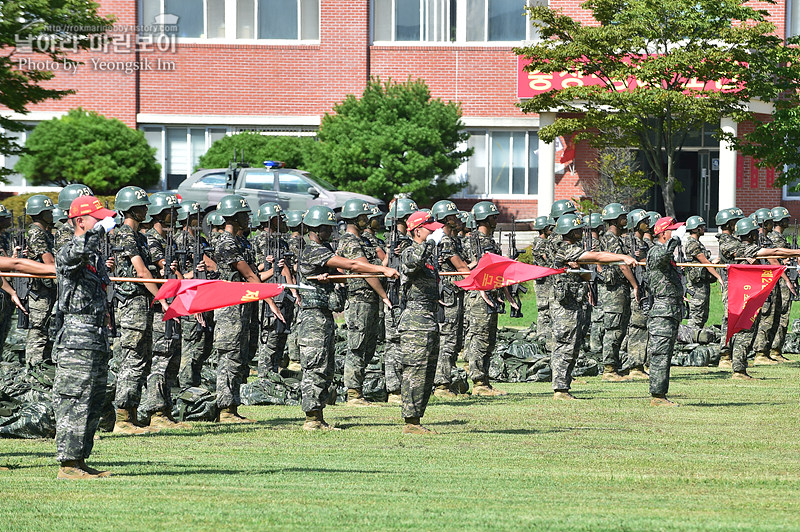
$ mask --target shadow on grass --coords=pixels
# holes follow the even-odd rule
[[[682,374],[678,375],[672,374],[670,376],[670,380],[694,380],[725,379],[731,379],[731,371],[712,371],[712,372],[697,374]]]
[[[681,405],[697,407],[744,407],[762,405],[777,405],[778,403],[771,402],[767,402],[763,401],[764,402],[704,402],[700,403],[694,402],[681,402]]]
[[[341,473],[348,474],[383,474],[387,471],[373,469],[369,470],[363,469],[342,469],[311,467],[305,468],[301,467],[275,468],[264,469],[198,468],[194,469],[188,465],[184,466],[179,464],[160,462],[105,462],[101,465],[109,468],[130,466],[137,467],[156,465],[163,465],[170,468],[169,470],[155,471],[115,472],[114,478],[135,477],[163,476],[204,475],[263,475],[281,473],[323,473],[337,474]]]

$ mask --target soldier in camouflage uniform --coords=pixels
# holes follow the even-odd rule
[[[300,255],[302,246],[302,222],[304,211],[296,210],[286,211],[287,223],[287,227],[291,232],[288,242],[289,250],[296,258],[292,266],[292,273],[297,280],[297,259]],[[287,341],[289,362],[288,369],[295,371],[301,371],[298,338],[298,321],[300,309],[302,302],[302,292],[298,292],[296,303],[294,307],[293,326],[288,336]]]
[[[566,199],[562,200],[557,200],[552,204],[551,209],[550,217],[553,221],[554,227],[560,217],[566,214],[577,214],[577,207],[571,200]],[[547,331],[549,331],[545,337],[547,341],[546,345],[548,352],[552,352],[555,348],[556,342],[553,336],[554,327],[551,313],[547,313],[545,317],[545,322],[540,325]],[[562,236],[553,230],[548,237],[548,244],[547,249],[550,260],[545,266],[552,268],[555,251],[562,240]],[[548,298],[552,308],[553,290],[555,279],[553,279],[545,282],[549,284]]]
[[[59,192],[57,206],[65,213],[69,212],[72,201],[78,197],[83,196],[93,196],[93,192],[88,186],[81,184],[68,184]],[[74,233],[73,221],[67,218],[67,221],[61,224],[56,227],[54,248],[57,252],[63,245],[71,240]]]
[[[535,286],[537,309],[537,316],[536,331],[538,336],[546,339],[552,336],[551,323],[549,311],[552,297],[552,278],[548,276],[535,280]],[[552,263],[549,255],[550,248],[548,240],[553,231],[556,222],[548,215],[537,217],[533,225],[533,230],[538,231],[538,235],[531,244],[531,252],[533,264],[544,267],[549,267]]]
[[[654,299],[649,313],[648,328],[649,335],[648,344],[648,358],[650,362],[650,379],[651,406],[679,406],[666,398],[669,387],[670,366],[674,347],[683,313],[683,290],[680,273],[673,259],[674,252],[681,244],[682,233],[685,233],[685,225],[676,223],[673,217],[663,217],[655,223],[653,235],[656,241],[648,251],[646,260],[650,293]]]
[[[706,268],[687,268],[686,276],[688,283],[688,291],[691,296],[689,303],[690,310],[688,324],[697,328],[703,328],[708,320],[710,303],[710,285],[718,280],[722,285],[722,279],[716,268],[708,267]],[[697,263],[710,263],[710,253],[699,239],[705,234],[706,222],[701,216],[692,216],[686,220],[686,228],[689,233],[685,246],[685,255],[690,262]]]
[[[789,282],[779,282],[781,299],[779,325],[770,347],[769,357],[780,362],[787,362],[790,360],[783,356],[783,348],[789,323],[789,318],[793,297],[797,296],[795,287]],[[774,224],[774,228],[767,236],[771,246],[775,248],[790,248],[789,243],[784,234],[785,231],[788,227],[790,214],[787,209],[779,206],[772,209],[770,213]]]
[[[402,291],[399,291],[399,301],[392,302],[394,308],[385,310],[385,319],[384,323],[386,344],[384,351],[385,378],[388,395],[388,403],[401,404],[401,391],[402,369],[400,358],[400,339],[397,328],[403,304],[402,299]],[[402,252],[411,245],[411,240],[407,235],[406,221],[410,215],[418,210],[418,206],[413,200],[406,198],[398,198],[391,203],[386,218],[386,227],[388,232],[386,258],[383,264],[392,267],[399,267],[399,258]]]
[[[391,306],[380,280],[375,277],[365,279],[347,279],[348,292],[345,307],[345,320],[347,327],[347,348],[344,369],[344,384],[348,391],[347,404],[351,406],[368,406],[372,404],[363,397],[362,388],[366,366],[375,354],[378,335],[378,309],[381,304]],[[343,205],[340,217],[347,222],[346,232],[341,235],[336,254],[346,259],[377,265],[381,265],[376,248],[361,234],[369,223],[369,216],[372,212],[368,203],[358,199],[350,199]]]
[[[597,289],[604,316],[603,321],[604,331],[602,347],[604,369],[602,381],[618,382],[647,377],[642,367],[635,366],[626,377],[619,374],[621,363],[619,351],[630,321],[631,311],[631,287],[634,299],[639,299],[638,284],[631,270],[626,266],[611,265],[602,268],[602,282]],[[626,254],[621,236],[627,224],[628,211],[620,203],[611,203],[603,208],[601,215],[608,228],[601,238],[599,247],[601,251],[621,255]]]
[[[13,360],[6,360],[6,357],[2,356],[4,349],[5,342],[11,328],[11,322],[14,311],[15,302],[12,299],[12,295],[19,301],[13,288],[9,282],[4,278],[0,278],[0,323],[0,361],[9,362]],[[0,257],[12,257],[12,248],[11,239],[7,231],[12,222],[12,218],[11,214],[4,205],[0,205]]]
[[[588,346],[585,339],[584,344],[588,350],[591,358],[602,364],[603,357],[602,352],[604,330],[604,312],[598,288],[598,297],[594,305],[587,301],[587,311],[589,315],[588,332]],[[605,226],[600,213],[590,213],[588,220],[591,233],[591,246],[590,251],[598,251],[600,248],[600,241],[602,236],[605,232]],[[597,280],[597,285],[599,289],[599,274]]]
[[[52,310],[56,297],[56,289],[54,281],[50,279],[31,279],[28,297],[29,325],[25,351],[27,368],[42,363],[51,364],[52,343],[49,332],[49,327]],[[29,226],[26,238],[26,258],[46,264],[54,264],[54,241],[52,233],[53,221],[52,213],[54,206],[50,199],[43,195],[34,195],[29,198],[26,204],[26,212],[34,222]]]
[[[494,350],[496,343],[498,312],[503,312],[500,290],[470,292],[467,297],[466,312],[470,324],[468,333],[465,338],[465,357],[469,366],[469,377],[473,382],[472,395],[487,396],[500,396],[508,393],[491,386],[488,373],[490,357]],[[472,212],[478,227],[466,241],[465,255],[469,261],[469,266],[474,268],[485,253],[501,254],[500,248],[492,237],[497,224],[499,212],[495,205],[487,201],[475,203]],[[507,300],[511,301],[510,295]]]
[[[299,316],[298,334],[302,372],[301,388],[302,398],[301,405],[306,417],[303,429],[309,431],[334,429],[324,421],[323,410],[329,400],[333,385],[335,324],[332,311],[338,304],[332,285],[324,279],[327,275],[336,273],[335,268],[350,270],[357,273],[375,273],[397,278],[400,274],[395,270],[387,267],[349,259],[336,255],[328,243],[332,232],[337,226],[335,213],[327,206],[312,206],[302,220],[308,231],[298,263],[298,273],[299,281],[314,288],[305,292]],[[322,279],[309,279],[321,275]]]
[[[439,329],[436,318],[439,307],[439,298],[437,276],[439,265],[435,263],[435,249],[442,241],[445,235],[442,224],[434,221],[431,215],[420,210],[408,218],[408,228],[414,243],[402,253],[401,263],[405,307],[402,313],[398,329],[401,336],[401,353],[403,370],[402,383],[402,415],[405,422],[403,434],[432,434],[431,430],[421,425],[420,421],[424,414],[433,386],[439,352]]]
[[[452,370],[456,363],[458,355],[463,347],[464,339],[463,325],[464,315],[464,290],[452,283],[459,278],[449,276],[441,277],[442,291],[440,300],[443,308],[443,319],[439,326],[439,352],[433,384],[435,388],[434,394],[438,397],[452,398],[458,396],[452,388]],[[461,242],[456,235],[462,224],[458,216],[458,209],[451,200],[442,200],[433,205],[432,211],[435,221],[441,223],[444,234],[437,247],[438,258],[442,272],[468,271],[468,267],[464,259],[465,255]]]
[[[111,476],[110,472],[97,470],[88,466],[85,461],[90,455],[105,399],[110,354],[107,329],[108,311],[105,289],[109,281],[105,260],[99,250],[101,241],[114,226],[114,212],[103,208],[98,200],[90,195],[74,202],[69,215],[76,225],[74,238],[60,249],[56,258],[59,293],[58,311],[62,325],[57,332],[54,355],[57,366],[53,389],[54,409],[56,424],[57,459],[60,464],[58,479],[87,479]]]
[[[636,368],[643,373],[643,369],[647,362],[647,349],[648,333],[647,324],[650,298],[648,294],[647,284],[643,280],[645,273],[643,267],[634,267],[634,275],[639,285],[640,296],[638,300],[631,293],[631,315],[622,348],[625,352],[625,357],[621,357],[622,369]],[[628,233],[624,238],[625,252],[639,261],[644,261],[653,241],[648,238],[651,224],[647,213],[640,208],[630,212],[628,218]]]
[[[384,214],[377,205],[370,204],[371,212],[369,216],[369,224],[362,233],[362,237],[369,241],[375,249],[379,261],[382,265],[386,259],[386,242],[375,235],[384,229],[382,225]],[[378,330],[377,345],[385,344],[385,305],[381,304],[378,311]],[[385,281],[382,281],[382,286],[386,287]]]
[[[715,217],[715,222],[719,229],[717,236],[719,249],[719,262],[723,264],[730,264],[734,262],[740,242],[733,234],[736,222],[743,218],[743,212],[737,207],[720,210]],[[731,369],[732,365],[731,350],[730,345],[727,341],[727,317],[728,313],[727,302],[727,273],[725,269],[719,272],[724,282],[720,286],[722,296],[723,308],[721,332],[719,369]]]
[[[557,276],[554,282],[553,300],[551,302],[551,314],[553,322],[555,348],[552,352],[551,359],[552,383],[555,400],[572,400],[576,398],[569,391],[572,378],[572,373],[578,353],[583,341],[581,334],[586,330],[585,323],[587,319],[584,303],[587,297],[585,280],[579,273],[566,273]],[[587,224],[574,214],[561,214],[554,231],[563,238],[556,248],[552,259],[554,268],[569,268],[578,266],[577,261],[608,263],[621,261],[630,266],[634,265],[635,259],[627,255],[621,255],[602,251],[598,252],[586,251],[581,246],[583,231]]]

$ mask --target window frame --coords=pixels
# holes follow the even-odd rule
[[[484,148],[486,152],[486,164],[483,177],[485,194],[469,194],[466,190],[459,192],[456,197],[468,199],[493,199],[506,200],[533,199],[538,198],[538,159],[536,169],[531,169],[530,160],[532,134],[536,134],[536,141],[538,146],[538,129],[499,128],[472,128],[466,129],[471,139],[475,136],[480,135],[484,137]],[[495,155],[492,147],[491,140],[493,133],[510,133],[510,147],[507,157],[510,164],[508,168],[508,192],[497,193],[492,190],[492,171]],[[525,192],[520,194],[513,194],[513,177],[514,133],[523,133],[525,137],[524,151],[527,161],[524,178]],[[460,182],[469,184],[470,180],[468,173],[469,162],[465,162],[457,173],[462,175]],[[537,193],[530,193],[530,179],[533,170],[537,179]]]

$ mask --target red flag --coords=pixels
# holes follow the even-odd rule
[[[564,272],[564,269],[554,269],[522,263],[493,253],[485,253],[476,266],[464,280],[453,282],[458,286],[466,290],[490,290],[507,286],[530,280]]]
[[[164,293],[175,293],[173,302],[165,313],[163,319],[167,320],[175,317],[209,311],[219,308],[266,299],[278,295],[283,289],[282,285],[269,283],[257,283],[229,282],[217,280],[180,280],[177,288],[174,283]]]
[[[728,265],[728,322],[726,344],[736,332],[749,329],[753,324],[758,312],[785,270],[786,266],[764,265]]]

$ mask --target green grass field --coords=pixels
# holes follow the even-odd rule
[[[82,482],[57,480],[53,441],[0,440],[0,464],[12,469],[0,472],[0,530],[256,530],[279,529],[350,530],[800,530],[799,357],[792,355],[793,363],[751,369],[758,381],[742,383],[713,368],[673,368],[670,397],[682,405],[678,409],[649,408],[647,382],[603,383],[596,377],[578,379],[572,390],[582,401],[553,402],[549,383],[502,384],[509,396],[451,401],[432,399],[424,422],[440,434],[426,437],[402,435],[399,407],[364,408],[337,406],[326,409],[326,418],[346,430],[324,434],[303,432],[300,407],[243,407],[242,412],[260,422],[246,426],[195,425],[189,430],[135,437],[101,434],[89,463],[115,472],[112,478]],[[535,310],[532,297],[526,299],[526,326]]]

